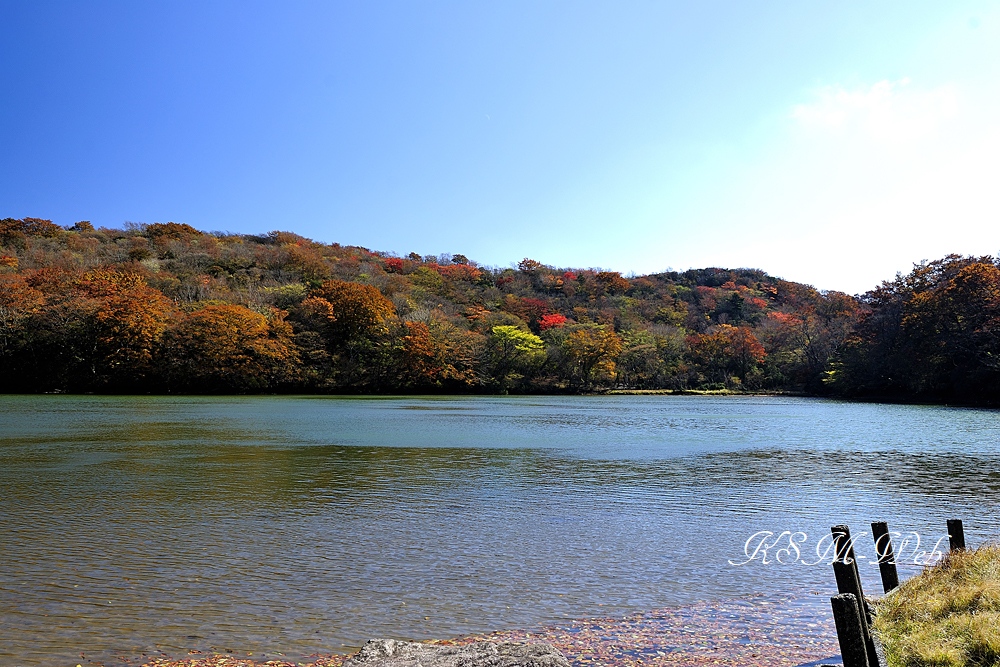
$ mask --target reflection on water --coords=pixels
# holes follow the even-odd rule
[[[834,580],[827,567],[728,565],[755,530],[801,530],[819,537],[834,523],[849,522],[863,536],[871,519],[887,519],[893,528],[939,537],[947,517],[962,516],[971,544],[999,532],[1000,424],[997,412],[913,406],[881,406],[786,398],[618,397],[371,399],[262,397],[218,398],[0,396],[0,520],[5,544],[0,560],[0,664],[39,664],[156,651],[235,650],[296,655],[350,648],[373,636],[424,638],[550,623],[559,619],[621,614],[757,592],[830,591]],[[871,590],[877,590],[877,567],[862,572]]]

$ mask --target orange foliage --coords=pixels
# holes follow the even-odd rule
[[[724,324],[709,333],[688,336],[688,343],[695,361],[710,375],[715,375],[716,380],[727,380],[727,373],[734,372],[741,380],[745,381],[750,371],[763,362],[766,357],[766,350],[748,327],[743,326],[737,327]]]
[[[386,331],[389,322],[395,315],[394,305],[377,288],[365,284],[336,280],[325,281],[313,294],[315,301],[310,301],[309,307],[316,312],[322,310],[328,323],[327,327],[333,342],[345,341],[368,335],[377,335]],[[325,301],[328,306],[322,304],[318,300]]]
[[[990,307],[995,308],[1000,302],[1000,270],[995,265],[978,262],[962,268],[957,274],[950,285],[945,288],[944,294],[949,300],[965,302],[975,301],[979,307]]]
[[[798,315],[777,311],[772,311],[767,314],[768,319],[780,325],[790,327],[797,327],[803,325],[803,321]]]
[[[467,307],[463,313],[466,319],[473,323],[485,320],[491,313],[491,311],[480,305],[474,304]]]
[[[27,318],[38,310],[44,302],[44,297],[41,291],[37,290],[27,283],[21,275],[0,273],[0,354],[6,353],[12,343],[12,339],[17,335]]]
[[[157,290],[150,288],[140,274],[107,269],[100,269],[85,274],[79,284],[80,292],[96,302],[96,308],[93,315],[95,322],[96,343],[106,371],[113,374],[120,372],[137,373],[147,368],[152,358],[154,348],[171,314],[174,304]]]
[[[169,328],[164,335],[162,354],[170,386],[177,388],[192,388],[198,390],[243,392],[268,388],[295,379],[299,358],[291,339],[291,327],[285,322],[281,311],[272,311],[270,320],[261,314],[238,305],[209,305],[188,315]]]
[[[562,278],[549,274],[545,274],[541,276],[540,281],[539,288],[548,291],[558,291],[562,289],[564,285],[564,281]]]
[[[246,391],[272,388],[293,375],[285,361],[295,357],[301,369],[299,390],[383,390],[424,387],[463,389],[498,386],[484,333],[510,325],[547,333],[547,346],[515,374],[517,387],[541,391],[642,377],[643,386],[688,387],[750,374],[763,386],[815,385],[860,312],[857,299],[775,279],[755,270],[702,269],[626,279],[617,271],[555,269],[526,258],[515,269],[479,268],[457,253],[450,262],[412,254],[403,260],[356,247],[316,243],[287,231],[260,236],[204,233],[180,222],[97,229],[83,221],[66,230],[44,219],[0,220],[0,271],[0,297],[0,364],[12,369],[0,390],[194,389]],[[949,290],[941,282],[933,298],[916,295],[901,312],[922,336],[940,336],[947,342],[971,330],[986,347],[975,363],[988,364],[1000,355],[987,345],[1000,327],[1000,308],[990,290],[997,283],[992,258],[968,258],[946,266]],[[618,378],[615,366],[623,344],[615,329],[622,331],[641,364]],[[280,314],[262,315],[268,304],[291,309],[294,337]],[[161,351],[170,376],[167,385],[154,372]],[[930,265],[918,280],[930,284],[937,265]],[[201,309],[185,316],[174,303]],[[403,322],[396,316],[398,312],[422,322]],[[984,266],[958,270],[975,261]],[[234,304],[253,304],[257,312]]]
[[[479,385],[477,370],[478,360],[485,345],[486,337],[479,333],[457,326],[445,319],[433,320],[430,329],[431,337],[436,350],[441,367],[439,377],[443,384],[461,388],[470,388]]]
[[[431,338],[430,331],[427,325],[421,322],[409,322],[404,322],[403,351],[404,384],[419,386],[434,383],[437,379],[442,369],[437,359],[437,351]]]
[[[27,312],[37,309],[44,301],[44,297],[41,291],[29,284],[21,274],[0,274],[0,308],[8,309],[12,311]]]
[[[615,360],[623,349],[623,342],[611,326],[586,326],[572,331],[566,339],[564,344],[567,356],[577,366],[584,382],[589,383],[594,379],[595,373],[602,372],[611,376],[615,370]]]
[[[596,274],[597,281],[611,294],[617,294],[626,292],[630,287],[629,281],[622,277],[620,272],[604,271]]]
[[[22,219],[7,218],[0,220],[0,245],[7,245],[22,244],[26,238],[32,236],[53,237],[62,232],[62,228],[48,220],[30,217]]]
[[[48,296],[59,293],[64,293],[77,283],[81,273],[53,266],[25,271],[21,274],[27,283]]]
[[[300,272],[305,280],[314,284],[325,279],[330,276],[330,269],[328,263],[318,250],[307,245],[295,244],[286,245],[289,264]]]
[[[446,278],[457,280],[462,280],[471,282],[481,279],[482,273],[480,270],[467,264],[453,264],[451,265],[435,265],[433,268]]]
[[[168,222],[166,223],[154,223],[146,225],[143,232],[149,237],[153,239],[169,238],[178,239],[188,236],[201,236],[203,233],[190,225],[183,223]]]

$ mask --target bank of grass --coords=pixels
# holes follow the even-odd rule
[[[940,564],[907,581],[895,592],[878,602],[874,627],[885,647],[889,667],[983,667],[1000,664],[1000,545],[987,545],[973,551],[961,551],[949,554]]]
[[[593,393],[604,395],[664,395],[707,396],[809,396],[805,392],[786,390],[755,390],[733,389],[610,389]]]

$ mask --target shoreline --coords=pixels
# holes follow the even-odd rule
[[[825,396],[820,396],[799,391],[785,390],[735,390],[727,389],[709,390],[687,389],[676,390],[670,389],[612,389],[605,391],[585,393],[577,395],[654,395],[683,396],[745,396],[749,397],[760,396],[779,396],[821,398],[830,398]]]
[[[843,396],[828,394],[819,394],[796,390],[665,389],[596,389],[595,390],[574,392],[563,391],[506,393],[466,392],[389,392],[385,393],[327,392],[321,393],[281,392],[227,393],[151,393],[83,392],[50,391],[29,393],[21,392],[0,392],[0,397],[39,396],[93,397],[230,398],[277,397],[380,399],[407,398],[477,398],[645,396],[744,397],[780,397],[813,399],[862,404],[924,406],[992,410],[1000,410],[1000,403],[985,401],[949,401],[920,397],[876,396]]]
[[[575,620],[527,630],[504,630],[445,639],[424,640],[428,645],[457,646],[480,641],[505,642],[544,642],[552,645],[563,653],[573,667],[663,667],[684,666],[761,667],[792,667],[824,659],[839,652],[832,616],[821,603],[827,597],[816,594],[797,597],[769,598],[761,595],[654,610],[625,616]],[[192,652],[183,657],[160,656],[143,661],[143,667],[339,667],[351,654],[310,654],[297,661],[280,654],[243,655]]]

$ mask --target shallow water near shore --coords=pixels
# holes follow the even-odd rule
[[[859,539],[859,555],[871,555],[868,521],[884,518],[893,530],[918,533],[927,551],[945,534],[945,518],[962,517],[970,546],[1000,534],[1000,413],[988,410],[858,404],[804,398],[655,396],[422,398],[1,396],[0,401],[0,524],[5,542],[0,560],[0,665],[73,664],[196,650],[298,656],[352,650],[371,637],[440,638],[505,629],[550,626],[566,619],[615,616],[755,594],[801,596],[803,616],[826,614],[834,576],[814,549],[833,523],[849,523]],[[757,531],[802,533],[799,559],[777,552],[781,544],[747,562]],[[867,592],[879,592],[877,568],[861,565]],[[920,568],[901,567],[904,578]]]

